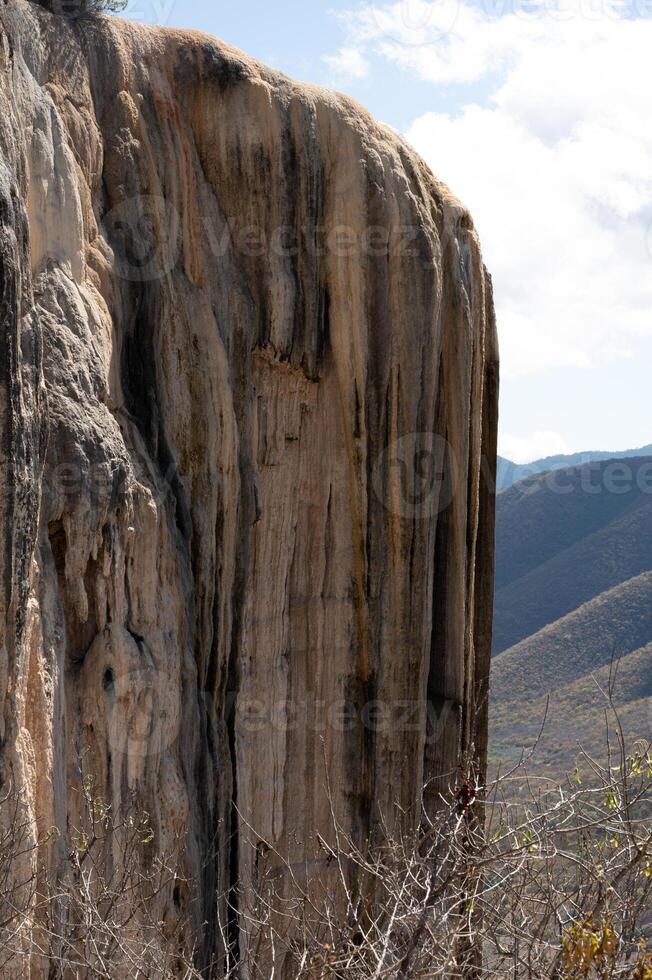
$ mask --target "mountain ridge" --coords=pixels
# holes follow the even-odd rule
[[[652,444],[630,450],[618,451],[589,450],[571,454],[560,454],[543,457],[527,463],[517,463],[504,456],[498,456],[497,477],[497,490],[500,491],[510,487],[526,477],[556,469],[562,469],[593,462],[599,462],[611,459],[621,459],[635,457],[652,456]]]

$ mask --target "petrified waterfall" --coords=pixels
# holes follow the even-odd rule
[[[345,97],[282,77],[216,40],[195,33],[144,28],[106,17],[68,21],[21,0],[0,6],[0,577],[0,706],[2,786],[20,791],[32,841],[61,830],[24,861],[45,861],[54,872],[67,862],[82,772],[91,773],[100,797],[116,810],[135,791],[150,814],[156,849],[182,846],[184,873],[200,892],[197,922],[211,922],[234,879],[251,880],[257,858],[254,834],[295,863],[307,858],[317,834],[330,838],[334,817],[357,840],[419,803],[422,786],[443,786],[472,744],[482,760],[491,619],[497,356],[491,289],[469,214],[402,140]],[[186,893],[159,896],[162,917],[180,915]],[[209,927],[204,938],[207,956],[219,941]]]

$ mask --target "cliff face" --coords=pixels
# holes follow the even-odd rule
[[[481,456],[495,460],[497,355],[491,293],[470,216],[405,144],[348,99],[285,79],[224,45],[198,34],[146,29],[105,17],[71,23],[17,0],[0,8],[0,532],[0,718],[3,786],[20,788],[33,841],[55,824],[64,834],[45,849],[50,867],[64,867],[79,804],[80,771],[93,776],[98,794],[116,809],[134,792],[150,812],[157,849],[182,845],[184,871],[201,885],[197,920],[211,922],[234,878],[252,879],[259,839],[297,862],[309,853],[317,833],[331,837],[333,817],[361,840],[400,804],[409,810],[429,778],[434,793],[472,741],[484,751],[484,712],[474,706],[489,669],[494,504],[481,474]],[[186,895],[160,896],[165,916],[178,915]]]

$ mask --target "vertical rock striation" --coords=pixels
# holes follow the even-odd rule
[[[255,834],[295,862],[307,856],[316,834],[332,835],[332,816],[361,841],[402,808],[413,808],[426,782],[434,795],[472,743],[485,750],[485,713],[478,707],[488,674],[493,556],[491,470],[496,455],[497,353],[491,291],[469,215],[403,141],[343,96],[292,82],[209,37],[97,18],[68,22],[22,0],[0,7],[0,533],[0,720],[2,785],[19,787],[34,841],[55,824],[63,833],[46,858],[54,870],[67,860],[65,829],[74,825],[81,768],[115,809],[134,791],[151,813],[157,848],[183,841],[185,872],[202,885],[197,921],[212,921],[236,876],[251,882],[256,862]],[[161,895],[161,915],[175,917],[185,897]],[[218,942],[209,927],[205,953]]]

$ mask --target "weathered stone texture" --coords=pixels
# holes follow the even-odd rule
[[[331,834],[326,772],[339,821],[361,840],[395,804],[413,806],[425,781],[448,774],[472,739],[484,746],[484,723],[474,732],[474,691],[483,690],[489,663],[493,505],[480,456],[495,457],[497,348],[490,287],[470,216],[401,139],[343,96],[292,82],[202,34],[149,29],[106,17],[68,23],[23,0],[0,6],[0,535],[0,707],[2,779],[24,789],[34,837],[74,819],[80,759],[115,808],[134,788],[147,805],[161,849],[183,838],[186,872],[203,882],[203,919],[215,915],[215,899],[239,873],[247,882],[255,860],[246,825],[297,862],[317,833]],[[422,707],[417,723],[365,724],[362,708],[373,702]],[[50,864],[66,861],[65,838],[51,846]],[[346,725],[337,723],[339,700],[356,707]]]

